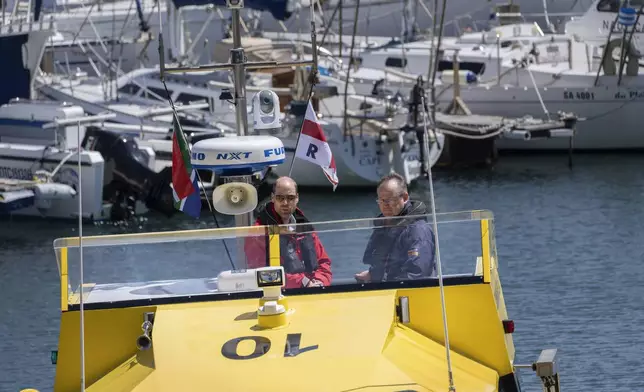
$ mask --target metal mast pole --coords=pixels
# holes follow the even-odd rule
[[[230,57],[234,76],[234,85],[236,117],[237,133],[240,137],[248,135],[248,119],[246,95],[245,82],[246,78],[245,63],[245,54],[241,42],[241,34],[240,11],[238,7],[231,10],[232,16],[232,25],[233,47]],[[235,216],[235,223],[236,227],[250,226],[253,221],[253,211],[244,214]],[[237,254],[244,255],[243,248]],[[246,177],[245,181],[250,181]],[[244,263],[237,265],[246,265]],[[239,245],[243,247],[243,243]]]
[[[243,136],[248,135],[248,121],[247,114],[246,91],[245,87],[246,73],[244,65],[245,63],[245,57],[244,50],[241,43],[241,32],[240,13],[239,9],[232,9],[232,24],[233,48],[231,51],[231,63],[233,67],[234,77],[235,98],[236,116],[236,121],[238,129],[238,135]]]

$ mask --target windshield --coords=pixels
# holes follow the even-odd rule
[[[431,214],[390,218],[362,219],[325,222],[304,222],[291,225],[212,229],[87,237],[83,238],[84,297],[86,304],[114,304],[121,301],[139,303],[156,299],[209,296],[201,299],[229,299],[231,290],[247,296],[260,296],[257,287],[227,284],[224,292],[218,288],[218,279],[231,279],[231,270],[252,269],[272,265],[282,265],[286,274],[285,294],[296,295],[312,291],[351,291],[363,288],[373,290],[422,285],[437,285],[435,238]],[[483,276],[482,260],[496,260],[492,214],[486,211],[437,214],[439,242],[444,276],[456,283]],[[54,247],[60,272],[62,304],[77,305],[80,282],[80,258],[78,237],[54,240]]]

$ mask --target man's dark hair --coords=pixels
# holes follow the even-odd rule
[[[400,193],[408,192],[407,185],[405,180],[400,174],[394,173],[390,173],[390,174],[383,176],[379,181],[377,185],[377,189],[386,182],[393,181],[396,183],[397,188],[398,188]]]
[[[272,193],[275,194],[278,181],[281,177],[280,177],[273,183],[272,188]],[[298,187],[297,183],[293,180],[291,179],[295,187],[295,190],[296,194],[300,192],[298,192]]]

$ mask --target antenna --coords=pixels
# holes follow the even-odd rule
[[[423,110],[424,130],[424,137],[423,146],[425,153],[426,165],[430,190],[430,194],[433,228],[435,239],[436,256],[437,270],[439,281],[443,323],[447,365],[448,369],[449,389],[450,392],[455,392],[451,362],[448,328],[444,290],[442,271],[442,263],[441,263],[436,212],[431,166],[429,155],[429,134],[427,124],[427,120],[428,114],[425,108],[425,95],[421,96]]]
[[[81,360],[81,391],[85,392],[85,369],[84,320],[84,297],[83,293],[84,279],[83,248],[82,238],[83,234],[82,229],[82,220],[83,216],[82,203],[82,183],[81,146],[80,129],[81,125],[79,120],[77,123],[77,130],[78,172],[78,195],[79,217],[78,221],[79,239],[79,250],[80,272],[80,338]]]

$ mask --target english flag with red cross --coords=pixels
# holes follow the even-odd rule
[[[335,162],[329,145],[326,140],[326,138],[312,105],[311,100],[309,100],[304,120],[302,126],[299,141],[295,153],[296,157],[313,163],[321,167],[328,180],[332,183],[334,192],[339,182]]]

